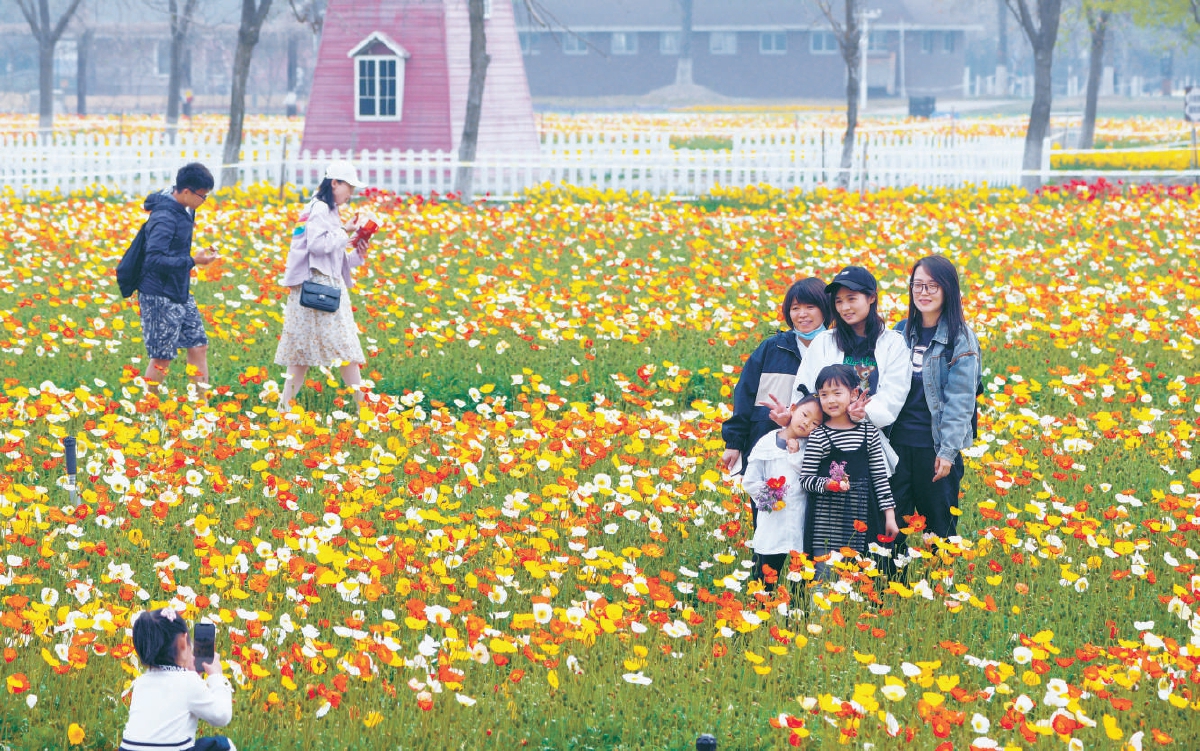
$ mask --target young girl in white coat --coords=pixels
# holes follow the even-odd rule
[[[807,396],[792,409],[788,425],[765,435],[756,443],[750,454],[742,484],[758,510],[758,520],[753,539],[754,559],[754,580],[763,581],[766,591],[772,591],[778,579],[784,576],[791,552],[803,550],[807,497],[799,481],[806,439],[822,422],[822,411],[816,396]]]

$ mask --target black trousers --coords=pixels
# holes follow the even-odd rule
[[[790,559],[790,553],[772,554],[763,555],[755,553],[753,559],[754,564],[752,578],[764,582],[764,589],[771,592],[780,584],[786,581]],[[776,572],[776,582],[766,582],[765,578],[764,565],[769,567]]]
[[[896,505],[896,521],[901,528],[907,526],[903,517],[917,512],[926,518],[925,530],[945,538],[957,534],[957,517],[951,513],[951,508],[957,508],[961,482],[964,472],[964,465],[961,455],[956,459],[948,476],[933,483],[935,452],[933,447],[915,447],[893,445],[899,459],[896,471],[890,479],[890,485]]]

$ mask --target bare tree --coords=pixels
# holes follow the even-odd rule
[[[1103,71],[1103,61],[1108,27],[1112,14],[1112,9],[1108,7],[1096,8],[1085,1],[1084,8],[1090,37],[1089,68],[1085,97],[1085,106],[1079,145],[1081,149],[1093,149],[1099,90]]]
[[[54,109],[53,92],[54,56],[55,48],[67,25],[83,0],[66,0],[66,7],[56,22],[51,21],[50,0],[15,0],[30,27],[39,49],[39,129],[45,131],[52,130]]]
[[[694,0],[679,0],[682,12],[680,36],[679,58],[677,64],[675,86],[694,86],[692,50],[694,10]]]
[[[829,0],[816,0],[817,5],[831,26],[840,48],[847,70],[846,97],[847,101],[846,115],[847,125],[843,140],[843,146],[837,184],[839,188],[848,188],[850,180],[857,123],[860,87],[866,84],[861,79],[861,57],[860,0],[844,0],[844,21],[839,21]]]
[[[1008,14],[1005,0],[996,0],[997,4],[998,39],[997,48],[997,69],[995,78],[996,92],[999,96],[1007,96],[1008,90],[1009,57],[1007,28]]]
[[[297,21],[311,30],[314,53],[318,50],[327,8],[327,0],[289,0],[290,7]],[[289,117],[297,114],[300,83],[298,77],[298,51],[299,39],[289,32],[287,42],[287,80],[288,94],[285,100],[286,106],[286,113]]]
[[[241,18],[238,33],[238,42],[235,54],[231,90],[229,128],[225,138],[221,182],[222,187],[234,186],[239,180],[239,163],[243,133],[246,88],[253,51],[258,42],[262,26],[272,5],[272,0],[241,0]]]
[[[465,116],[458,157],[460,163],[456,176],[456,188],[463,201],[471,201],[473,190],[474,163],[476,156],[479,127],[487,70],[490,60],[486,45],[484,10],[484,0],[467,0],[470,31],[470,72]]]
[[[297,21],[309,27],[318,40],[322,32],[327,6],[326,0],[289,0],[290,6]]]
[[[81,115],[87,115],[87,108],[89,58],[95,31],[91,28],[84,28],[77,41],[76,78],[76,114]]]
[[[166,123],[167,133],[173,137],[177,128],[180,110],[181,91],[185,57],[187,53],[187,38],[198,0],[184,0],[182,8],[178,0],[169,0],[168,7],[170,39],[170,68],[168,81]]]
[[[1041,168],[1044,144],[1049,125],[1053,95],[1052,88],[1053,55],[1057,40],[1059,24],[1061,18],[1062,0],[1006,0],[1009,8],[1016,17],[1033,50],[1034,62],[1034,95],[1026,137],[1023,160],[1023,186],[1032,191],[1040,186],[1040,177],[1038,173]]]

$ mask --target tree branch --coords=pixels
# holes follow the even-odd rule
[[[845,30],[844,25],[840,24],[829,0],[814,0],[822,14],[832,27],[834,35],[838,40],[839,44],[845,47]]]
[[[72,0],[72,3],[60,18],[54,28],[51,40],[55,42],[60,38],[66,27],[83,0]]]
[[[1005,0],[1006,4],[1024,30],[1032,46],[1038,47],[1038,37],[1040,37],[1041,31],[1035,24],[1031,14],[1027,0]]]
[[[595,51],[603,57],[607,57],[606,53],[593,43],[586,37],[575,32],[560,21],[543,5],[537,0],[521,0],[530,15],[541,26],[549,30],[560,29],[568,35],[580,40],[590,49]],[[543,16],[548,17],[550,22],[546,21]]]
[[[41,41],[42,35],[42,30],[35,17],[33,0],[15,0],[30,26],[35,38]]]

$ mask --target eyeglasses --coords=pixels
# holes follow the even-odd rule
[[[200,193],[194,190],[188,189],[191,193],[199,198],[201,204],[205,202],[210,195],[207,193]]]
[[[940,285],[932,282],[927,283],[923,282],[914,282],[910,284],[910,289],[914,292],[919,294],[922,293],[937,294],[940,290]]]

